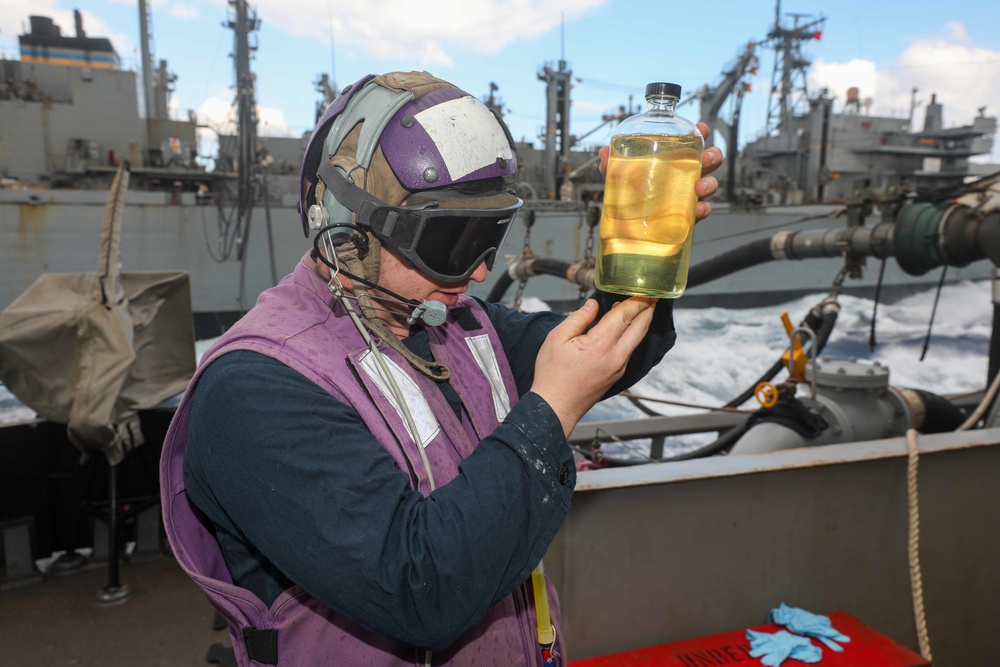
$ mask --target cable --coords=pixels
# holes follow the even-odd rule
[[[1000,388],[1000,372],[994,378],[989,388],[980,403],[970,417],[956,429],[956,433],[968,430],[978,422],[991,404],[993,403]]]
[[[682,407],[687,407],[712,411],[724,412],[742,414],[752,414],[755,410],[740,409],[732,406],[713,406],[675,401],[661,398],[638,395],[628,391],[624,391],[617,394],[623,397],[631,399],[648,401],[677,406]],[[659,413],[653,413],[654,416],[665,416]]]
[[[337,277],[337,272],[333,272],[331,276],[328,287],[332,295],[341,302],[364,341],[371,351],[392,392],[395,396],[403,418],[410,432],[415,444],[427,475],[430,488],[432,492],[436,487],[431,468],[423,444],[419,442],[420,434],[415,421],[409,409],[404,395],[390,370],[386,361],[354,309],[350,299],[345,298],[344,288]],[[326,240],[328,253],[335,257],[332,245],[325,235],[320,235]]]
[[[313,243],[314,252],[312,257],[319,260],[334,272],[344,275],[352,281],[380,291],[395,299],[403,304],[416,307],[420,305],[418,301],[404,297],[382,286],[348,272],[341,267],[338,263],[327,258],[321,250],[319,245],[321,240],[328,243],[328,232],[337,227],[349,227],[364,231],[359,225],[340,223],[335,223],[324,227],[318,231]],[[331,256],[336,257],[331,244],[327,249]],[[365,242],[365,252],[367,249],[367,242]]]

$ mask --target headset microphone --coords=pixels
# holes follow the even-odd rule
[[[410,325],[414,324],[418,319],[431,326],[437,326],[442,324],[446,321],[447,315],[447,309],[444,303],[437,301],[424,300],[421,304],[417,305],[407,320]]]

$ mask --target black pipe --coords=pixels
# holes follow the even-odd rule
[[[526,262],[523,267],[527,277],[542,275],[549,275],[566,279],[568,272],[574,263],[563,260],[552,258],[543,258],[539,257]],[[502,273],[494,284],[486,298],[490,302],[500,302],[511,285],[514,281],[514,277],[510,275],[510,269]]]
[[[513,282],[513,278],[508,271],[503,271],[496,280],[486,298],[486,301],[496,303],[502,301],[505,294],[508,289]]]
[[[775,259],[771,246],[772,240],[768,238],[748,243],[692,266],[689,271],[687,287],[691,288],[750,267],[769,262]]]
[[[1000,367],[1000,303],[994,302],[993,318],[989,350],[988,376],[986,384],[987,387],[991,386],[994,379]]]
[[[706,445],[695,450],[660,459],[660,462],[673,462],[706,457],[715,455],[727,451],[732,448],[741,437],[745,434],[749,427],[749,420],[735,426],[724,432],[714,441]]]
[[[958,407],[945,398],[927,391],[912,389],[911,391],[919,397],[924,406],[925,414],[919,429],[921,433],[944,433],[954,431],[965,421],[966,416]]]

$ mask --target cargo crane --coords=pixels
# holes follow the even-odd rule
[[[681,102],[681,106],[697,98],[700,106],[699,113],[700,120],[708,125],[710,130],[707,144],[711,145],[714,135],[718,133],[725,138],[727,153],[727,174],[725,180],[726,200],[734,201],[735,170],[739,119],[743,96],[751,88],[745,77],[755,75],[760,62],[755,54],[756,43],[751,41],[742,50],[732,65],[723,72],[721,81],[714,87],[704,86]],[[732,96],[733,101],[733,109],[730,122],[719,116],[725,102]]]

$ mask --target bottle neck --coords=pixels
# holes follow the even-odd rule
[[[674,116],[679,101],[677,97],[662,95],[652,95],[646,98],[648,106],[648,114],[656,116]]]

